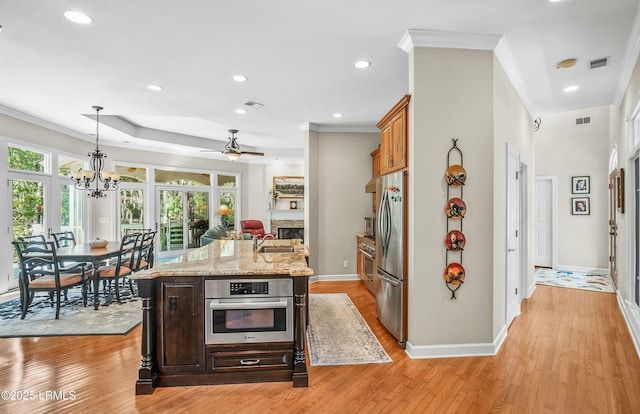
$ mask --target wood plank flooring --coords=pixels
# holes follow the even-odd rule
[[[277,383],[160,388],[150,396],[136,396],[134,386],[140,361],[140,327],[127,336],[97,337],[61,337],[0,339],[0,389],[21,392],[26,401],[0,400],[0,413],[105,412],[129,413],[142,412],[201,413],[560,413],[640,413],[640,362],[613,294],[538,286],[532,298],[523,302],[523,313],[515,320],[498,355],[494,357],[452,358],[417,360],[409,359],[375,318],[375,301],[359,282],[323,282],[310,285],[312,293],[347,292],[394,362],[390,364],[378,364],[309,368],[309,387],[293,389],[290,383]]]

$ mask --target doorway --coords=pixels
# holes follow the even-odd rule
[[[200,247],[200,237],[209,226],[209,210],[210,190],[198,190],[175,187],[164,187],[158,186],[156,203],[158,207],[156,220],[159,231],[158,257],[184,255],[188,249]]]

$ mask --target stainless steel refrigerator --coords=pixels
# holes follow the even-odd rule
[[[381,176],[377,184],[377,224],[376,247],[376,270],[381,283],[376,296],[376,313],[379,320],[402,346],[406,341],[406,334],[404,316],[405,289],[406,278],[404,266],[405,246],[403,230],[405,222],[406,180],[406,174],[404,170]]]

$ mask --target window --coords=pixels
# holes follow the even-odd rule
[[[42,173],[50,173],[50,169],[48,167],[50,158],[48,153],[38,151],[26,148],[10,145],[8,148],[8,168],[11,170]]]

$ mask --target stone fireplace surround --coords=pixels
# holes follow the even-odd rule
[[[270,232],[278,234],[278,229],[282,227],[283,228],[304,228],[304,220],[272,219],[270,223]]]

